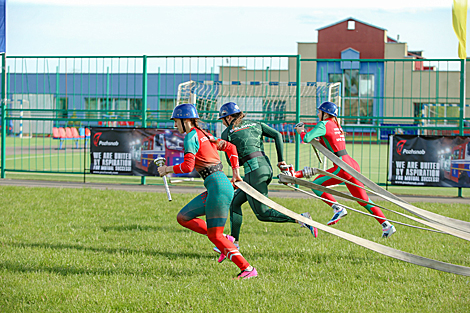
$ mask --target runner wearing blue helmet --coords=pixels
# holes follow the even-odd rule
[[[318,110],[333,116],[336,117],[337,117],[337,105],[331,102],[325,102],[323,103],[322,103],[318,109]]]
[[[274,139],[276,148],[278,161],[277,165],[280,167],[287,164],[283,159],[283,139],[281,133],[265,124],[261,122],[252,120],[244,120],[245,115],[235,102],[229,102],[222,105],[219,111],[219,117],[227,128],[222,133],[221,138],[235,145],[237,149],[240,160],[240,165],[244,165],[244,181],[252,186],[261,193],[266,196],[268,195],[268,186],[272,180],[273,172],[269,158],[265,155],[264,150],[263,138],[268,137]],[[231,235],[236,239],[235,243],[238,244],[243,217],[241,208],[242,204],[248,201],[258,220],[266,222],[273,222],[282,223],[287,222],[296,223],[297,221],[277,211],[272,209],[249,196],[239,189],[236,189],[230,208],[230,213]],[[310,227],[312,234],[316,237],[317,231],[314,227]],[[307,212],[304,216],[310,216]]]
[[[182,208],[176,217],[179,224],[200,234],[204,235],[223,252],[223,256],[234,262],[241,270],[236,279],[247,279],[258,275],[256,269],[250,265],[233,244],[233,237],[222,234],[229,214],[229,207],[233,197],[234,189],[231,183],[223,171],[218,151],[224,151],[232,168],[233,177],[231,182],[240,181],[238,155],[235,146],[223,140],[214,137],[198,125],[199,115],[193,104],[180,104],[174,108],[171,118],[179,132],[186,135],[184,141],[184,163],[172,166],[158,166],[158,171],[161,176],[171,173],[189,173],[195,168],[204,180],[204,185],[207,190],[195,198]],[[206,221],[198,217],[205,215]]]
[[[296,130],[304,142],[309,142],[313,140],[319,140],[320,143],[360,173],[360,168],[357,162],[347,153],[346,149],[345,136],[337,118],[337,105],[331,102],[323,102],[318,109],[318,115],[319,121],[313,129],[306,133],[303,125],[296,126]],[[396,229],[390,222],[386,221],[384,214],[379,207],[369,204],[371,202],[365,190],[350,184],[345,184],[352,195],[368,202],[357,202],[371,213],[376,216],[376,220],[382,225],[382,237],[388,238],[395,233]],[[343,217],[347,215],[346,209],[339,204],[331,194],[312,189],[314,193],[326,200],[325,202],[333,208],[334,215],[326,225],[331,225],[335,224]],[[335,164],[327,171],[351,182],[363,188],[363,184]],[[312,182],[325,187],[341,183],[340,180],[324,175],[320,175]],[[304,177],[300,172],[295,176]]]

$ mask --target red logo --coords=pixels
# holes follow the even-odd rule
[[[94,146],[98,146],[99,139],[102,133],[103,132],[100,132],[96,133],[93,137],[93,142]]]
[[[397,144],[397,150],[396,150],[399,155],[401,155],[401,153],[403,149],[403,147],[406,142],[406,140],[400,140]]]

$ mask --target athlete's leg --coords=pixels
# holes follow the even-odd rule
[[[230,220],[231,234],[235,239],[236,242],[238,242],[240,234],[240,231],[243,220],[242,207],[241,209],[242,204],[246,202],[247,200],[246,194],[240,189],[235,190],[233,199],[230,206]]]
[[[200,234],[207,235],[207,226],[205,221],[196,217],[205,215],[205,205],[207,197],[208,192],[206,191],[196,197],[192,200],[184,207],[180,211],[177,216],[177,220],[179,224]]]
[[[241,270],[245,270],[249,265],[249,264],[246,260],[231,241],[230,241],[223,235],[224,227],[208,227],[208,237],[211,242],[230,260],[234,262]]]
[[[312,181],[314,183],[325,187],[335,185],[341,183],[341,181],[337,179],[332,178],[328,176],[323,175],[319,175],[316,179]],[[331,194],[317,190],[313,189],[312,190],[315,194],[323,199],[330,200],[328,201],[323,201],[330,206],[337,202],[336,200]],[[341,170],[339,167],[335,166],[327,170],[327,172],[337,175]]]
[[[331,194],[317,190],[313,189],[312,190],[317,196],[321,197],[326,204],[333,208],[333,216],[327,223],[327,225],[332,225],[337,223],[342,218],[347,215],[347,211],[345,207],[340,206],[336,200]],[[341,183],[341,181],[337,179],[324,175],[320,175],[312,182],[325,187]],[[341,174],[341,170],[337,165],[327,170],[327,172],[331,173],[338,176],[340,172]]]
[[[362,202],[358,201],[358,203],[366,209],[372,214],[379,217],[375,219],[382,225],[385,220],[385,216],[381,210],[381,209],[376,206]],[[366,201],[371,202],[365,190],[357,187],[350,184],[346,184],[347,188],[354,197],[362,199]],[[364,187],[364,185],[350,174],[344,171],[340,171],[342,172],[337,175],[361,187]],[[354,159],[347,155],[342,157],[342,160],[349,164],[351,166],[357,171],[360,172],[360,168],[358,164]]]
[[[361,202],[358,201],[359,204],[369,211],[373,215],[381,217],[382,218],[376,218],[377,221],[381,224],[386,221],[385,220],[385,216],[379,207],[369,204]],[[369,198],[365,190],[348,184],[346,184],[348,189],[350,192],[354,197],[362,199],[369,202],[372,202]],[[362,183],[353,178],[349,181],[360,186],[363,184]]]
[[[265,222],[272,222],[283,223],[285,222],[296,223],[297,221],[271,208],[247,195],[247,199],[254,213],[258,220]],[[272,179],[272,169],[268,166],[262,166],[255,170],[245,175],[244,180],[255,189],[263,195],[268,196],[268,186]]]
[[[233,197],[233,186],[223,172],[217,172],[210,175],[204,182],[207,189],[206,208],[207,234],[211,242],[216,245],[217,248],[239,267],[242,271],[248,268],[250,265],[241,254],[232,242],[227,239],[223,234],[224,227],[228,216],[229,207]]]

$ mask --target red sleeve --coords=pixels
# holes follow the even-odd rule
[[[234,169],[239,168],[239,163],[237,150],[235,145],[231,144],[231,143],[221,139],[217,139],[217,149],[220,151],[224,151],[227,155],[228,159],[230,160],[231,166]]]
[[[191,153],[186,153],[184,157],[184,162],[178,165],[173,166],[173,169],[174,173],[180,174],[183,173],[189,173],[193,171],[195,164],[195,155]]]
[[[303,141],[306,134],[305,130],[304,133],[303,131],[300,135],[302,141]]]

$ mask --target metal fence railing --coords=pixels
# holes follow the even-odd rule
[[[300,143],[291,126],[301,120],[312,125],[316,123],[316,107],[328,98],[337,102],[350,153],[359,163],[365,175],[379,184],[386,184],[388,150],[387,145],[389,134],[462,135],[470,133],[467,121],[469,101],[464,100],[464,60],[416,59],[351,60],[341,59],[302,59],[300,55],[260,56],[191,56],[27,57],[2,55],[1,178],[8,172],[71,174],[89,175],[89,145],[84,134],[91,126],[172,128],[169,117],[178,100],[184,96],[178,88],[181,84],[193,81],[201,86],[186,94],[188,101],[194,101],[203,116],[205,127],[219,136],[223,126],[215,117],[219,107],[225,102],[236,101],[251,118],[263,121],[277,129],[284,135],[286,159],[298,168],[318,162],[312,150]],[[58,140],[53,132],[60,128],[68,128],[79,133],[79,140]],[[275,155],[274,145],[266,140],[267,153]],[[340,88],[332,91],[329,87],[335,84]]]

